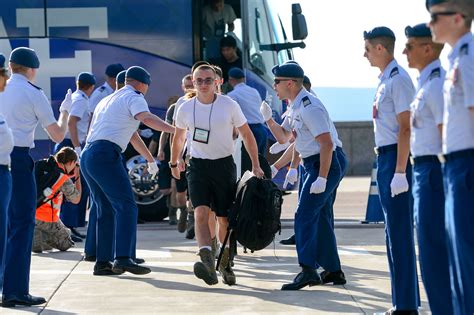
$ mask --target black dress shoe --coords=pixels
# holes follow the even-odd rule
[[[393,308],[390,309],[383,314],[388,315],[418,315],[418,311],[416,310],[396,310]]]
[[[112,269],[113,271],[118,273],[118,272],[122,273],[126,271],[131,273],[140,275],[147,274],[151,272],[150,268],[138,265],[135,261],[129,258],[118,258],[120,259],[115,259]]]
[[[286,239],[280,240],[280,244],[285,245],[296,245],[295,234],[293,234],[293,235]]]
[[[111,263],[107,261],[106,262],[98,261],[97,261],[94,266],[94,268],[93,275],[100,276],[116,275],[124,273],[123,272],[114,271]]]
[[[83,241],[83,239],[73,234],[71,234],[71,239],[76,243],[84,242]]]
[[[335,272],[324,271],[320,273],[320,275],[321,279],[324,284],[331,283],[335,285],[342,285],[346,284],[346,281],[344,273],[340,270]]]
[[[145,263],[145,259],[141,258],[135,258],[134,260],[136,264],[141,264]]]
[[[46,303],[46,300],[42,297],[36,297],[28,294],[26,295],[8,295],[10,296],[3,295],[2,300],[2,307],[14,307],[17,305],[29,306],[38,305]]]
[[[89,255],[85,254],[84,257],[84,261],[93,262],[97,261],[96,260],[96,256],[94,255]]]
[[[286,284],[282,286],[281,290],[298,290],[306,286],[313,286],[318,285],[322,283],[320,276],[318,274],[315,269],[306,269],[306,268],[296,276],[292,283]]]
[[[74,235],[82,239],[85,239],[86,237],[85,235],[80,233],[80,232],[75,229],[77,228],[72,227],[68,227],[71,231],[72,235]]]

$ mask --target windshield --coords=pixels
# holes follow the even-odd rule
[[[269,16],[270,22],[272,26],[273,32],[273,37],[274,43],[283,43],[288,42],[287,34],[281,21],[280,15],[277,12],[275,6],[269,5]],[[283,51],[278,52],[278,63],[281,64],[290,59],[291,55],[290,51],[286,50],[281,50]],[[291,9],[289,3],[287,8]]]

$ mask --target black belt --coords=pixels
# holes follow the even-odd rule
[[[0,165],[0,170],[5,170],[9,171],[10,169],[11,168],[7,165]]]
[[[426,156],[422,156],[414,157],[410,156],[410,160],[412,165],[429,162],[434,162],[439,163],[439,160],[437,155],[424,155]]]
[[[440,155],[439,157],[441,162],[443,163],[447,161],[450,161],[455,160],[460,158],[473,157],[474,157],[474,149],[465,149],[467,150],[462,150],[449,153],[450,154]]]
[[[392,145],[388,145],[379,147],[375,147],[374,150],[376,155],[378,155],[393,151],[396,151],[398,146],[397,144],[390,144]]]
[[[17,151],[28,152],[30,151],[30,148],[28,147],[24,147],[14,146],[14,148],[13,149]]]

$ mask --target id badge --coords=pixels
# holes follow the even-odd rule
[[[377,103],[374,103],[373,106],[373,119],[374,119],[378,118],[378,114]]]
[[[193,140],[201,143],[208,144],[209,136],[209,130],[202,129],[198,128],[195,128],[194,131]]]

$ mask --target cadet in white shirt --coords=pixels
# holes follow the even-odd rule
[[[149,111],[148,105],[144,97],[151,81],[150,74],[144,69],[135,65],[126,71],[126,86],[105,98],[98,105],[93,116],[86,144],[81,156],[81,168],[89,186],[98,211],[97,226],[97,254],[94,275],[110,275],[122,273],[126,271],[136,274],[145,274],[151,272],[149,268],[139,265],[134,261],[136,248],[136,227],[138,212],[127,171],[123,166],[121,152],[124,152],[129,142],[148,162],[148,171],[153,177],[158,171],[157,164],[138,134],[137,130],[140,122],[154,129],[169,132],[174,132],[174,128]]]
[[[431,20],[429,24],[435,42],[448,44],[451,50],[448,56],[449,64],[444,85],[444,107],[443,132],[444,174],[446,193],[445,213],[446,217],[446,227],[448,234],[448,249],[450,269],[451,288],[453,299],[454,314],[474,314],[474,288],[472,282],[474,278],[474,231],[473,227],[474,219],[473,213],[474,197],[473,189],[474,185],[474,38],[471,32],[472,22],[474,15],[474,0],[461,0],[437,1],[427,1],[427,6],[431,14]]]
[[[183,163],[179,163],[181,153],[183,149],[187,129],[192,134],[191,157],[187,172],[189,196],[194,207],[196,237],[198,244],[201,261],[194,264],[194,272],[197,277],[203,280],[210,286],[219,283],[214,265],[215,259],[211,254],[211,237],[208,223],[211,209],[216,213],[219,227],[218,238],[223,243],[228,224],[227,216],[235,196],[236,181],[237,175],[232,155],[234,151],[233,131],[234,127],[238,128],[252,161],[252,172],[259,177],[263,177],[263,172],[260,167],[255,139],[238,104],[228,97],[216,94],[217,84],[215,68],[208,65],[200,65],[193,73],[193,81],[198,94],[182,105],[178,110],[176,122],[176,132],[173,140],[170,164],[173,177],[179,178],[179,172],[184,169]],[[229,247],[226,247],[219,269],[225,283],[231,285],[237,283],[231,266],[228,262],[230,258]]]
[[[57,123],[52,108],[46,96],[41,89],[33,84],[40,62],[34,50],[24,47],[18,47],[11,52],[9,66],[13,75],[8,81],[4,92],[0,94],[0,112],[4,117],[12,131],[14,142],[14,146],[11,156],[12,192],[8,215],[9,224],[3,288],[2,307],[12,307],[16,305],[35,305],[44,303],[45,299],[41,297],[34,297],[29,294],[29,276],[33,233],[35,224],[36,196],[36,188],[33,170],[34,164],[29,152],[34,146],[34,135],[36,127],[39,121],[52,140],[60,143],[64,138],[66,132],[68,113],[62,110]]]
[[[415,90],[412,82],[406,71],[400,67],[394,57],[395,35],[388,27],[377,27],[368,32],[364,32],[365,48],[364,56],[368,59],[371,65],[380,69],[379,82],[373,106],[374,129],[378,168],[377,175],[377,184],[386,224],[386,237],[387,253],[391,278],[392,298],[393,308],[386,313],[408,312],[416,313],[419,306],[419,297],[414,244],[413,219],[413,212],[410,197],[411,169],[408,164],[410,133],[410,105],[414,97]]]
[[[443,48],[442,44],[433,43],[430,30],[424,22],[413,27],[407,26],[405,32],[407,39],[404,52],[407,56],[409,67],[417,69],[419,73],[416,96],[411,105],[411,161],[413,165],[413,183],[414,211],[419,251],[420,268],[424,285],[427,293],[431,311],[434,315],[439,314],[453,314],[451,298],[445,217],[443,179],[441,165],[438,159],[438,155],[441,151],[441,140],[443,117],[443,85],[446,71],[441,67],[439,57]]]
[[[297,290],[322,283],[345,284],[346,280],[341,268],[332,221],[332,214],[328,205],[333,194],[343,176],[346,163],[335,151],[337,146],[342,147],[334,125],[321,101],[303,88],[304,71],[297,63],[291,62],[276,66],[271,70],[275,76],[274,87],[279,98],[289,100],[289,111],[280,127],[272,118],[272,111],[269,105],[263,101],[261,111],[268,126],[279,143],[285,143],[293,136],[295,140],[295,149],[301,156],[305,170],[297,208],[295,216],[295,236],[298,261],[302,271],[294,278],[293,282],[282,286],[281,290]],[[316,270],[320,265],[325,270],[319,275]]]
[[[104,83],[94,91],[90,97],[89,107],[88,112],[92,115],[97,105],[102,99],[111,94],[115,92],[116,88],[116,77],[121,71],[125,70],[123,66],[119,63],[115,64],[111,64],[106,67],[105,73],[106,79]]]
[[[84,146],[90,121],[90,114],[88,110],[89,104],[89,97],[93,91],[96,81],[93,73],[83,72],[77,76],[76,84],[77,90],[71,95],[71,107],[69,111],[68,127],[68,131],[64,140],[55,146],[55,152],[57,152],[63,147],[67,146],[74,149],[79,159],[83,145]],[[81,227],[85,226],[85,220],[87,204],[89,197],[89,188],[81,175],[82,194],[80,202],[76,204],[65,200],[61,206],[60,217],[65,226],[71,230],[74,242],[81,242],[84,236],[77,231],[75,227]]]
[[[5,253],[6,253],[7,236],[8,208],[11,197],[12,187],[12,180],[10,170],[10,155],[13,148],[13,135],[3,116],[0,113],[0,140],[1,138],[0,147],[0,291],[3,286]],[[5,63],[5,59],[4,55],[0,53],[0,93],[4,91],[5,85],[9,77],[7,70],[4,65]]]

